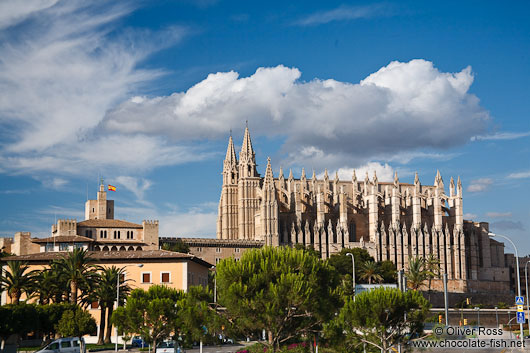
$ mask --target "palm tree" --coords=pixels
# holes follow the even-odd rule
[[[423,284],[427,278],[425,268],[425,259],[422,257],[414,257],[416,258],[409,257],[409,267],[406,273],[408,286],[414,290],[418,290]]]
[[[100,327],[98,340],[97,344],[110,343],[111,330],[110,317],[112,316],[114,303],[116,298],[117,277],[120,276],[120,302],[124,300],[130,292],[130,288],[127,284],[128,280],[123,278],[126,270],[115,266],[107,267],[98,266],[98,272],[96,284],[90,294],[86,299],[87,302],[98,302],[100,309]]]
[[[428,280],[428,283],[429,301],[430,299],[432,280],[440,277],[440,261],[435,255],[431,253],[425,260],[425,273]]]
[[[87,295],[91,285],[95,282],[96,274],[95,268],[92,264],[92,259],[89,255],[87,250],[79,248],[77,248],[61,258],[58,262],[58,268],[62,277],[66,282],[70,290],[70,303],[77,304],[78,302],[78,291],[81,290],[83,295]]]
[[[377,264],[373,261],[366,261],[362,263],[361,268],[361,274],[360,278],[364,280],[368,281],[369,284],[372,284],[372,281],[376,282],[380,282],[384,279],[383,278],[380,274],[379,268]]]
[[[7,261],[7,270],[1,280],[2,284],[13,304],[18,304],[22,293],[30,294],[32,292],[35,274],[35,271],[28,271],[29,267],[26,262],[14,261]]]

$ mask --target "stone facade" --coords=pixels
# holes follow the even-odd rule
[[[201,258],[209,263],[217,265],[222,260],[226,258],[233,257],[238,261],[244,253],[250,249],[260,248],[265,244],[261,241],[245,240],[227,240],[207,238],[186,238],[160,237],[160,244],[173,244],[180,241],[189,246],[189,253]]]
[[[31,232],[17,232],[13,238],[6,238],[0,239],[0,247],[4,247],[4,251],[17,255],[26,255],[41,252],[72,251],[73,247],[83,248],[93,251],[128,251],[159,250],[159,222],[155,220],[143,220],[142,225],[122,220],[114,219],[114,200],[108,200],[105,186],[101,182],[96,200],[87,200],[85,204],[85,220],[79,222],[74,219],[59,219],[51,228],[51,236],[47,238],[31,238]]]
[[[322,179],[317,179],[314,170],[310,179],[303,168],[300,178],[295,179],[291,170],[286,179],[281,168],[277,179],[273,174],[269,158],[264,177],[258,174],[250,134],[247,127],[238,161],[233,142],[230,136],[223,168],[223,182],[218,210],[217,229],[217,239],[237,241],[259,241],[271,246],[302,244],[313,248],[326,258],[346,247],[363,247],[378,261],[389,260],[395,263],[398,269],[407,269],[409,257],[434,255],[440,260],[442,273],[447,273],[451,290],[462,292],[480,290],[494,287],[498,290],[509,291],[509,270],[504,260],[502,244],[488,238],[488,224],[463,220],[463,189],[459,176],[456,182],[451,178],[447,195],[441,174],[437,172],[433,185],[421,185],[417,172],[413,183],[401,183],[396,172],[393,182],[380,182],[375,173],[371,179],[366,173],[364,180],[359,180],[354,170],[351,180],[339,180],[337,173],[332,180],[326,170]],[[435,288],[442,284],[435,281]]]

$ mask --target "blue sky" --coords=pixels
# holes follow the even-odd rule
[[[302,166],[321,175],[325,168],[349,180],[353,167],[360,172],[376,170],[381,181],[397,171],[401,181],[410,182],[416,170],[423,184],[432,184],[438,168],[447,187],[451,176],[461,176],[464,187],[464,210],[467,219],[490,222],[493,231],[513,237],[522,254],[530,253],[529,231],[530,227],[530,128],[528,103],[530,99],[530,31],[528,2],[458,1],[430,2],[407,1],[367,2],[328,1],[260,2],[211,0],[114,2],[48,1],[3,1],[0,10],[0,236],[11,236],[17,231],[31,231],[34,236],[47,236],[55,218],[82,218],[85,197],[94,198],[100,176],[118,189],[110,196],[116,200],[116,218],[139,222],[143,219],[159,219],[163,236],[215,236],[215,223],[220,190],[222,162],[230,129],[238,145],[248,119],[261,174],[270,155],[276,176],[280,166],[299,177]]]

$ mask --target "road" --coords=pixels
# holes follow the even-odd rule
[[[244,349],[245,345],[239,344],[234,345],[212,346],[203,346],[203,353],[235,353],[240,350]],[[118,353],[150,353],[148,352],[141,352],[137,349],[131,349],[129,350],[119,350]],[[198,347],[193,349],[187,349],[185,353],[199,353],[200,351]],[[103,351],[99,351],[96,353],[114,353],[114,350],[104,350]],[[250,342],[251,345],[255,342]]]

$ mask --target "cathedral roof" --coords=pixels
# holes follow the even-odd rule
[[[83,221],[77,223],[78,226],[87,227],[110,228],[143,228],[143,226],[139,224],[134,223],[121,220],[111,219],[91,219]]]
[[[67,243],[75,242],[82,243],[91,242],[95,241],[92,239],[87,237],[76,235],[71,235],[67,236],[55,236],[44,238],[34,238],[30,240],[34,243],[64,243],[69,242]]]

